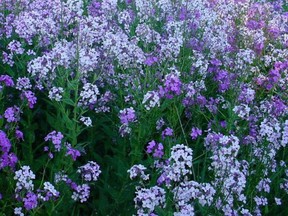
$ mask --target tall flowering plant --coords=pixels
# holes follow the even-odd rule
[[[242,0],[180,0],[46,0],[1,0],[0,6],[0,215],[155,215],[287,215],[286,203],[288,190],[287,151],[288,136],[287,107],[288,56],[287,15],[287,2],[283,0],[270,1]]]

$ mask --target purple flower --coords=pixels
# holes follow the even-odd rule
[[[52,199],[54,196],[54,198],[58,198],[60,194],[50,182],[44,182],[44,190],[38,190],[38,198],[44,201],[48,201]]]
[[[17,157],[14,153],[10,153],[8,157],[9,162],[8,165],[9,167],[14,168],[15,168],[16,163],[18,162],[18,158]]]
[[[120,112],[119,117],[122,124],[128,124],[130,122],[134,122],[136,120],[136,116],[135,111],[133,107],[129,107],[131,108],[126,108],[122,110],[120,110]]]
[[[23,132],[17,129],[16,128],[15,135],[18,140],[22,140],[23,142],[24,138]]]
[[[6,118],[7,122],[18,122],[20,118],[19,113],[20,115],[20,108],[16,106],[12,107],[10,107],[6,109],[4,113],[4,117]]]
[[[241,89],[241,91],[238,98],[239,101],[242,102],[249,104],[250,103],[254,100],[255,96],[255,90],[252,90],[254,89],[247,87],[249,86],[243,86]]]
[[[220,121],[220,125],[222,128],[226,128],[227,126],[227,122],[225,121]]]
[[[25,91],[20,95],[21,99],[22,99],[26,98],[28,102],[29,108],[32,109],[36,103],[37,102],[37,98],[33,92],[31,91]]]
[[[182,82],[181,81],[179,77],[179,73],[176,69],[172,68],[172,69],[176,71],[169,73],[171,74],[166,75],[164,81],[164,87],[160,86],[158,91],[160,97],[164,97],[164,96],[168,99],[172,99],[174,95],[180,95],[181,93]]]
[[[159,130],[165,125],[165,120],[164,122],[163,118],[161,118],[157,120],[156,125],[156,129]]]
[[[276,198],[274,198],[275,200],[276,205],[282,205],[281,199],[279,198],[274,197]]]
[[[31,170],[29,166],[24,166],[20,168],[22,169],[16,171],[15,173],[14,180],[17,180],[15,192],[18,193],[21,191],[25,190],[24,189],[28,191],[32,191],[34,189],[34,185],[32,180],[35,179],[35,175]]]
[[[147,148],[147,153],[152,153],[157,144],[154,140],[153,140],[149,142]]]
[[[101,9],[101,2],[99,2],[95,0],[93,1],[92,1],[88,8],[89,14],[94,17],[99,16],[103,13]]]
[[[251,30],[256,30],[264,27],[264,25],[265,25],[263,21],[258,21],[258,22],[254,20],[249,20],[246,25],[247,25],[247,27]]]
[[[182,21],[183,21],[187,18],[188,14],[188,12],[186,8],[187,7],[182,7],[180,10],[179,16],[179,20]]]
[[[272,111],[275,116],[279,116],[283,114],[284,112],[285,114],[285,109],[286,111],[288,107],[287,106],[281,99],[277,98],[275,99],[274,100],[272,106],[273,111]]]
[[[160,185],[164,183],[167,185],[170,185],[171,181],[171,180],[167,175],[167,173],[162,173],[158,179],[157,180],[157,184]]]
[[[206,105],[207,101],[205,97],[205,96],[200,95],[198,96],[197,97],[197,103],[201,106],[202,106]]]
[[[66,183],[72,190],[76,190],[78,186],[77,184],[70,179],[68,179],[67,178]]]
[[[72,198],[72,199],[76,201],[80,200],[81,203],[86,202],[90,195],[90,187],[86,184],[82,184],[84,185],[78,185],[73,193]]]
[[[38,204],[37,197],[37,195],[31,192],[29,192],[23,200],[24,202],[24,206],[26,210],[30,210],[36,208]]]
[[[181,91],[181,88],[182,84],[179,78],[176,74],[170,74],[165,77],[165,93],[167,94],[166,97],[169,98],[171,97],[170,94],[173,93],[177,95],[180,95]]]
[[[193,127],[191,131],[190,135],[193,141],[194,140],[197,138],[197,137],[202,135],[202,130],[196,127]]]
[[[15,86],[14,85],[14,83],[11,77],[7,75],[0,75],[0,82],[3,82],[6,86],[11,87]]]
[[[257,41],[254,45],[254,49],[257,54],[260,55],[261,54],[263,49],[264,49],[264,42],[262,41],[258,42]]]
[[[275,38],[279,37],[280,33],[280,31],[278,27],[276,25],[275,27],[273,26],[269,27],[268,28],[268,32],[270,36],[274,39],[277,39]]]
[[[147,57],[145,61],[144,62],[147,66],[151,66],[156,63],[158,62],[158,58],[154,56],[150,56],[152,57]]]
[[[271,90],[274,86],[280,79],[281,78],[280,69],[276,68],[271,70],[270,69],[268,76],[268,83],[266,84],[266,88],[267,90]]]
[[[164,154],[164,148],[162,143],[157,143],[153,140],[149,142],[147,148],[147,153],[153,153],[153,157],[158,158],[162,158]]]
[[[44,139],[46,141],[50,141],[54,144],[55,150],[59,152],[61,148],[61,144],[62,140],[64,137],[61,132],[52,131],[52,132],[47,135]]]
[[[21,77],[17,79],[16,88],[16,89],[21,90],[23,90],[30,89],[32,86],[30,82],[29,78],[25,77]]]
[[[173,136],[173,129],[172,129],[168,127],[168,128],[165,129],[162,133],[162,139],[163,139],[168,136]]]
[[[67,149],[66,156],[68,155],[72,155],[71,156],[74,161],[76,161],[77,157],[81,156],[80,152],[76,149],[72,148],[70,144],[67,146]]]
[[[145,174],[145,172],[143,171],[147,170],[147,168],[141,164],[136,164],[138,165],[134,165],[127,171],[130,175],[130,178],[131,180],[137,177],[138,175],[140,178],[140,179],[145,181],[149,179],[149,174]]]
[[[135,206],[137,209],[137,215],[150,215],[154,211],[156,207],[163,207],[165,204],[165,195],[166,193],[164,189],[157,186],[155,186],[148,189],[144,188],[139,188],[136,192],[136,197],[134,198]],[[146,212],[149,214],[144,214],[144,212]]]
[[[11,148],[11,144],[8,138],[7,137],[6,133],[1,130],[0,131],[0,148],[3,153],[7,153],[9,152]]]
[[[229,73],[225,70],[217,70],[216,74],[214,78],[214,80],[218,82],[219,90],[222,93],[228,90],[230,86],[230,80]]]
[[[17,156],[13,153],[8,154],[6,151],[2,156],[1,154],[0,161],[0,169],[7,167],[15,168],[15,166],[18,161],[18,160]]]
[[[100,167],[97,163],[93,161],[89,161],[87,164],[78,168],[77,173],[80,173],[82,177],[84,180],[89,182],[92,181],[97,181],[99,176],[101,173]]]

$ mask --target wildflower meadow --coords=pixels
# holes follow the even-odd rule
[[[0,216],[39,216],[94,216],[259,216],[288,216],[288,0],[73,0],[0,0]]]

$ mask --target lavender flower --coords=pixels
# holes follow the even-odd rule
[[[158,58],[155,56],[150,56],[152,57],[147,57],[145,61],[144,60],[144,64],[146,64],[148,66],[152,66],[154,64],[158,62]]]
[[[83,124],[87,126],[87,127],[91,127],[92,125],[92,121],[90,117],[87,117],[81,116],[80,121],[84,123]]]
[[[53,198],[58,198],[60,194],[50,182],[44,182],[44,190],[39,190],[38,197],[38,199],[45,201],[48,201]]]
[[[165,76],[164,83],[164,88],[162,87],[159,88],[159,93],[161,97],[165,97],[164,96],[169,99],[171,99],[175,96],[173,95],[180,95],[181,93],[182,81],[181,83],[179,76],[180,74],[176,69],[175,72],[173,72]]]
[[[192,173],[191,167],[192,168],[193,151],[192,149],[182,144],[177,144],[171,148],[171,155],[169,159],[171,165],[170,166],[167,177],[172,180],[177,182],[179,181],[185,176]]]
[[[6,109],[4,113],[4,117],[6,118],[7,122],[18,122],[20,119],[20,108],[16,106],[12,107],[10,107]]]
[[[270,186],[271,180],[268,178],[264,178],[266,179],[262,179],[261,182],[260,180],[257,186],[256,187],[259,192],[263,191],[269,193],[270,191]]]
[[[100,167],[97,163],[93,161],[89,161],[86,165],[82,166],[79,167],[77,171],[78,174],[79,172],[84,180],[89,182],[92,181],[97,181],[101,172]]]
[[[87,201],[90,195],[90,187],[86,184],[82,184],[84,185],[78,185],[73,193],[71,198],[75,201],[79,201],[78,200],[82,203]]]
[[[157,143],[153,140],[149,142],[147,146],[147,153],[153,153],[153,157],[158,158],[162,158],[164,154],[164,148],[162,143]]]
[[[165,124],[165,120],[164,122],[163,118],[161,118],[157,120],[156,125],[156,130],[160,130]]]
[[[141,177],[139,178],[145,181],[149,179],[149,174],[145,174],[145,172],[144,171],[148,169],[144,166],[140,164],[138,165],[134,165],[127,171],[130,175],[130,179],[133,179],[137,177],[137,176]]]
[[[85,85],[84,83],[83,89],[80,93],[80,99],[78,105],[81,106],[88,106],[96,104],[97,100],[97,96],[100,94],[97,86],[90,83],[86,83]]]
[[[282,205],[282,202],[280,198],[275,197],[275,199],[274,197],[276,205]]]
[[[51,90],[50,90],[48,95],[49,99],[54,100],[58,102],[61,101],[63,93],[64,93],[64,89],[61,87],[52,87]]]
[[[22,140],[23,142],[24,138],[23,132],[17,129],[16,128],[15,135],[18,140]]]
[[[38,204],[37,197],[37,195],[31,192],[29,192],[23,200],[24,202],[24,206],[26,210],[30,210],[36,208]]]
[[[57,172],[54,177],[54,181],[56,184],[62,181],[66,182],[68,180],[68,176],[63,172],[65,171],[59,171],[61,172]]]
[[[29,166],[22,166],[21,169],[15,172],[14,180],[17,180],[15,192],[16,190],[16,194],[17,193],[23,190],[29,191],[33,191],[34,187],[34,185],[32,181],[33,180],[35,179],[35,174],[31,171]]]
[[[165,137],[172,136],[173,136],[173,129],[172,129],[168,127],[164,130],[163,130],[162,134],[160,135],[162,135],[162,139],[165,139]]]
[[[66,156],[70,155],[74,161],[76,161],[77,157],[81,156],[81,154],[78,150],[71,147],[71,144],[67,143],[66,142],[67,153],[66,151]]]
[[[24,216],[24,213],[22,211],[22,207],[17,207],[14,209],[14,213],[15,215]]]
[[[126,108],[122,110],[120,110],[119,119],[120,117],[120,122],[123,124],[127,124],[131,122],[135,122],[136,120],[136,116],[135,111],[133,107],[129,107],[131,108]]]
[[[233,109],[233,110],[240,118],[248,120],[247,119],[249,118],[249,114],[251,110],[250,107],[249,108],[246,104],[242,104],[238,106],[235,106]]]
[[[239,101],[245,103],[249,104],[250,103],[254,100],[255,96],[255,90],[253,90],[253,89],[246,86],[242,87],[240,94],[238,98]]]
[[[47,143],[47,141],[51,141],[54,145],[55,150],[59,152],[61,148],[61,144],[62,140],[64,137],[61,132],[59,132],[53,131],[49,133],[44,139]]]
[[[6,75],[0,75],[0,84],[2,82],[3,83],[8,87],[13,87],[14,86],[14,82],[12,78],[10,76]]]
[[[262,196],[260,197],[256,196],[255,198],[254,196],[254,200],[257,206],[264,206],[268,204],[268,202],[267,198]]]
[[[190,137],[191,135],[192,140],[195,140],[197,137],[202,135],[202,130],[196,127],[193,127],[191,131]]]
[[[21,99],[22,99],[26,98],[28,102],[29,107],[30,109],[34,108],[34,104],[35,105],[37,101],[37,97],[35,95],[32,91],[25,91],[20,95]]]
[[[11,148],[11,144],[9,139],[7,137],[6,133],[4,131],[0,130],[0,149],[3,153],[7,153],[9,152]]]
[[[145,214],[150,215],[154,211],[156,207],[164,207],[165,205],[165,190],[157,186],[155,186],[149,189],[142,188],[137,191],[136,192],[136,197],[134,198],[135,206],[137,210],[137,214],[139,215],[143,215]]]
[[[211,206],[212,203],[214,199],[214,195],[216,194],[216,191],[211,184],[207,183],[203,183],[201,184],[197,182],[193,181],[189,181],[187,182],[183,182],[178,186],[173,189],[174,199],[178,208],[182,209],[186,206],[193,201],[197,201],[203,206],[208,205],[206,206]]]
[[[23,54],[24,53],[24,49],[21,47],[22,45],[19,41],[13,40],[8,44],[8,47],[7,45],[8,51],[9,49],[11,53],[19,54]]]
[[[17,80],[16,85],[16,89],[23,91],[21,90],[27,90],[32,88],[32,86],[30,82],[29,78],[25,77],[19,77]]]
[[[142,105],[143,103],[146,110],[150,110],[150,109],[155,107],[156,106],[160,107],[160,98],[158,92],[154,91],[148,91],[144,96],[142,103]]]

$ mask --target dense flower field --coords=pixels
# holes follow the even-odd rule
[[[0,216],[17,215],[88,215],[193,216],[233,216],[288,215],[288,13],[288,3],[284,0],[89,0],[0,0]]]

